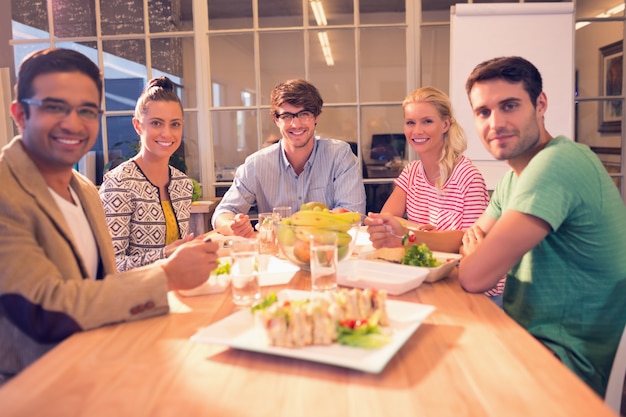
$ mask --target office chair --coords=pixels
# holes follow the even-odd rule
[[[619,415],[620,415],[622,399],[624,387],[624,381],[626,374],[626,326],[620,340],[610,374],[605,395],[605,403]]]

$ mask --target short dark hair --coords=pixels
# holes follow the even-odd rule
[[[297,107],[301,107],[311,112],[316,116],[322,113],[323,100],[317,88],[305,80],[299,79],[291,79],[283,82],[275,86],[271,93],[270,101],[271,105],[270,111],[273,117],[277,114],[279,108],[285,104],[290,104]]]
[[[151,79],[137,101],[135,109],[135,117],[139,119],[146,113],[148,102],[157,101],[166,101],[178,103],[182,111],[183,107],[181,100],[175,91],[175,84],[168,77],[163,76]]]
[[[475,67],[469,77],[466,83],[466,91],[469,96],[473,87],[476,82],[486,81],[496,79],[501,79],[511,83],[515,83],[522,82],[524,90],[528,93],[532,103],[536,106],[537,100],[543,89],[542,84],[542,78],[537,68],[527,60],[518,56],[510,56],[508,57],[498,57],[482,62]]]
[[[35,93],[33,90],[33,81],[38,75],[61,72],[79,72],[84,74],[93,80],[99,92],[99,101],[102,97],[103,83],[100,70],[97,65],[83,54],[71,49],[55,48],[49,48],[34,52],[25,57],[19,66],[15,89],[16,100],[19,102],[24,99],[32,97]],[[28,118],[28,106],[25,106],[25,113]]]

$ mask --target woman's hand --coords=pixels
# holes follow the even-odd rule
[[[376,249],[384,247],[402,247],[402,238],[406,232],[406,229],[394,215],[387,213],[369,213],[367,217],[364,220],[364,225],[368,226],[367,230],[370,236],[370,240]]]

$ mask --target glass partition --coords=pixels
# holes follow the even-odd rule
[[[192,0],[162,1],[164,0],[148,0],[149,24],[149,29],[151,33],[189,31],[193,30]]]
[[[287,79],[300,78],[306,78],[304,31],[281,31],[279,32],[259,33],[259,45],[260,85],[261,105],[270,105],[270,94],[272,89],[279,83]]]
[[[221,34],[209,35],[209,46],[211,73],[211,81],[220,85],[222,89],[217,93],[219,97],[214,97],[214,106],[242,106],[241,91],[256,91],[255,75],[253,70],[255,65],[254,38],[249,32],[242,34]],[[229,51],[228,57],[225,56],[224,51]]]
[[[208,9],[208,26],[209,30],[245,29],[253,27],[253,0],[210,0],[210,5],[207,5]],[[209,1],[203,0],[207,3]]]
[[[383,1],[377,0],[359,0],[359,16],[361,24],[380,24],[405,23],[406,20],[405,13],[406,15],[405,0],[387,0]]]
[[[393,102],[401,101],[407,93],[406,74],[406,34],[404,28],[371,28],[360,30],[360,66],[359,70],[360,76],[360,100],[366,102],[375,102],[388,101]]]
[[[100,2],[101,26],[102,35],[113,35],[140,34],[144,33],[144,0],[108,0]]]
[[[71,0],[69,1],[59,1],[51,2],[53,17],[54,36],[59,38],[96,36],[96,29],[95,6],[92,2],[88,2],[79,0]]]
[[[331,1],[313,0],[309,0],[308,19],[309,26],[327,26],[340,25],[353,25],[355,20],[354,5],[353,0],[335,0]]]
[[[247,156],[259,149],[259,144],[257,132],[257,118],[258,112],[255,110],[217,110],[212,112],[212,126],[213,148],[215,176],[217,181],[231,181],[234,177],[234,171],[238,166],[242,164]]]
[[[279,2],[263,1],[258,1],[258,19],[260,28],[296,27],[301,27],[303,24],[303,11],[302,2],[298,1],[283,1]]]
[[[355,35],[354,29],[321,30],[311,31],[309,38],[309,58],[310,74],[309,79],[320,91],[325,103],[344,103],[357,101],[357,84],[355,76],[356,70]]]

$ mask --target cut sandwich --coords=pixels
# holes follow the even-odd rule
[[[326,345],[336,342],[338,337],[338,326],[346,320],[361,321],[366,322],[374,316],[376,325],[389,326],[389,320],[386,309],[387,292],[383,290],[369,289],[364,290],[356,289],[341,289],[334,293],[329,293],[305,300],[294,300],[274,301],[254,310],[255,321],[259,327],[263,329],[269,345],[291,348],[301,347],[311,345]]]
[[[373,257],[375,259],[379,259],[395,263],[401,263],[405,255],[405,247],[397,247],[395,248],[380,248],[375,250]]]

